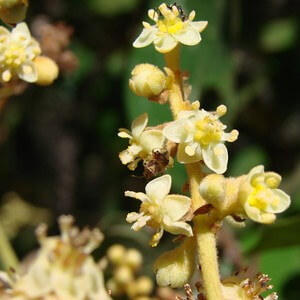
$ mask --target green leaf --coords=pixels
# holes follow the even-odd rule
[[[94,52],[83,44],[81,42],[77,41],[77,42],[72,43],[72,50],[77,58],[78,58],[79,65],[74,72],[70,75],[71,77],[74,81],[78,81],[87,76],[90,72],[93,67],[94,67],[96,58]]]
[[[283,247],[290,246],[295,246],[300,245],[300,234],[299,236],[300,228],[300,215],[292,217],[277,220],[274,224],[270,225],[264,227],[259,239],[255,245],[250,251],[251,253],[255,252],[259,252],[264,250]]]
[[[299,298],[284,298],[282,294],[282,290],[284,286],[289,280],[295,274],[299,273],[300,265],[300,246],[297,247],[283,248],[265,252],[261,255],[260,260],[260,265],[259,270],[269,275],[272,279],[271,284],[274,285],[273,291],[276,291],[279,295],[279,299],[284,300],[288,300],[297,299]]]
[[[88,5],[93,12],[97,14],[105,16],[109,16],[109,17],[129,12],[135,7],[138,2],[138,0],[88,0]]]
[[[229,166],[229,171],[228,173],[232,176],[239,176],[245,174],[246,174],[254,167],[261,164],[266,165],[268,162],[268,156],[264,149],[258,146],[253,145],[244,148],[239,151],[231,160]]]
[[[298,37],[297,22],[293,19],[285,19],[281,20],[276,20],[266,25],[263,29],[260,38],[260,42],[261,46],[265,51],[272,52],[277,52],[286,50],[293,46],[296,41]]]

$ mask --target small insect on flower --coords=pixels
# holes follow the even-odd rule
[[[201,110],[198,109],[180,112],[177,119],[164,128],[163,133],[167,139],[179,144],[178,146],[177,157],[178,161],[182,163],[193,163],[203,160],[207,167],[216,173],[221,174],[225,172],[227,168],[228,158],[228,153],[224,143],[226,141],[232,142],[236,140],[238,136],[237,130],[234,130],[229,133],[225,133],[226,126],[218,120],[218,119],[226,113],[226,108],[224,105],[220,105],[215,112],[208,112],[203,109]]]
[[[173,165],[173,159],[170,155],[168,151],[163,149],[164,150],[153,150],[151,155],[148,159],[144,161],[144,172],[143,174],[145,178],[149,180],[156,176],[161,175],[165,172],[168,167]]]
[[[207,27],[207,21],[203,21],[193,22],[196,13],[193,11],[187,16],[184,12],[181,7],[175,4],[168,6],[164,3],[158,7],[158,11],[151,9],[148,11],[148,15],[156,24],[151,26],[148,22],[143,22],[144,28],[142,32],[133,44],[134,47],[139,48],[147,46],[153,43],[157,51],[161,53],[166,53],[172,50],[180,43],[190,46],[198,44],[201,40],[200,33]]]
[[[274,172],[264,172],[264,166],[260,165],[252,169],[249,173],[246,180],[240,188],[239,199],[243,206],[246,214],[249,218],[257,222],[266,224],[273,223],[276,218],[276,213],[280,213],[286,210],[290,205],[290,196],[278,188],[281,181],[281,176]]]
[[[27,82],[36,82],[38,78],[38,74],[35,65],[33,61],[41,52],[39,44],[34,38],[32,38],[29,30],[27,24],[23,22],[19,24],[10,32],[4,27],[0,25],[0,80],[3,82],[9,82],[12,78],[18,77],[23,80]]]
[[[164,175],[149,182],[146,186],[146,194],[140,192],[138,193],[130,191],[125,191],[125,196],[134,198],[141,201],[140,212],[138,213],[133,212],[128,214],[126,219],[129,223],[133,223],[132,228],[133,230],[138,231],[147,224],[156,230],[156,234],[152,238],[150,243],[153,247],[157,245],[165,230],[173,234],[183,234],[191,237],[193,234],[191,226],[183,221],[182,219],[189,209],[191,204],[191,198],[181,195],[169,195],[172,180],[170,175]]]

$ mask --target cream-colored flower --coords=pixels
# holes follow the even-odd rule
[[[147,158],[151,155],[153,150],[158,150],[162,148],[165,140],[162,131],[154,129],[149,130],[145,130],[148,122],[148,114],[144,113],[133,121],[131,125],[131,131],[121,128],[118,136],[122,138],[129,138],[129,146],[126,150],[122,151],[119,155],[122,164],[127,165],[130,170],[135,170],[139,162]]]
[[[245,182],[241,186],[238,197],[241,202],[248,217],[256,222],[268,224],[274,222],[276,218],[275,213],[280,213],[286,210],[289,206],[291,201],[290,196],[278,188],[281,181],[281,176],[273,172],[264,172],[264,167],[261,165],[252,169],[249,173]]]
[[[33,61],[41,52],[40,46],[36,40],[32,38],[27,25],[24,22],[19,24],[10,32],[4,27],[0,25],[0,80],[4,82],[9,82],[12,78],[17,77],[27,82],[34,82],[38,79],[36,68]]]
[[[148,10],[148,17],[156,23],[151,26],[148,22],[143,22],[144,28],[142,32],[133,44],[134,47],[139,48],[147,46],[153,42],[156,50],[161,53],[167,53],[174,49],[177,45],[179,43],[190,46],[198,44],[201,40],[200,33],[207,27],[207,21],[203,21],[193,22],[195,15],[195,11],[193,11],[187,16],[183,13],[181,8],[174,4],[170,6],[168,6],[164,3],[158,7],[158,12],[153,9]]]
[[[202,109],[203,110],[196,109],[192,111],[181,111],[178,116],[178,119],[165,127],[163,133],[167,139],[179,144],[178,148],[177,157],[178,161],[182,163],[193,163],[203,160],[207,167],[216,173],[221,174],[225,172],[227,168],[228,158],[228,153],[224,143],[226,141],[232,142],[236,140],[238,136],[238,131],[234,130],[229,133],[225,133],[226,126],[218,120],[222,116],[226,113],[226,108],[224,105],[220,105],[215,112],[208,112]]]
[[[10,287],[6,291],[13,297],[7,299],[22,300],[36,300],[45,299],[68,300],[111,300],[105,289],[103,274],[101,269],[90,254],[99,244],[102,241],[103,237],[99,230],[95,229],[92,231],[85,229],[80,232],[78,228],[73,226],[73,218],[70,216],[62,216],[59,221],[62,234],[57,237],[46,237],[46,226],[40,226],[37,231],[41,246],[36,258],[30,266],[26,274],[17,278],[14,283],[10,283]]]
[[[164,175],[149,182],[146,186],[146,193],[127,191],[125,192],[125,196],[136,198],[142,202],[139,213],[132,212],[128,214],[126,219],[129,223],[133,223],[132,228],[133,230],[138,231],[146,224],[156,229],[156,233],[153,237],[150,243],[153,247],[157,245],[165,230],[173,234],[183,234],[189,236],[193,235],[192,229],[190,225],[181,220],[184,215],[188,212],[191,204],[191,199],[188,197],[180,195],[169,195],[172,180],[170,175]]]

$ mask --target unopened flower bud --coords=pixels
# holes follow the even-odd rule
[[[52,84],[54,80],[58,77],[59,71],[57,64],[51,59],[47,57],[43,56],[38,56],[34,61],[38,76],[36,83],[36,84],[45,86],[48,85]]]
[[[123,261],[125,253],[125,249],[122,245],[116,244],[115,244],[108,249],[107,254],[108,259],[114,264],[119,264]]]
[[[10,24],[14,24],[19,23],[25,19],[26,14],[28,5],[28,1],[26,0],[0,0],[0,18],[6,23]]]
[[[202,181],[199,188],[200,193],[203,198],[208,202],[214,206],[218,208],[224,200],[226,193],[226,182],[225,178],[221,175],[217,174],[212,174],[207,176],[202,180]]]
[[[116,281],[118,283],[122,285],[126,284],[132,281],[133,279],[133,275],[132,271],[129,267],[124,265],[117,268],[114,273],[114,278]]]
[[[146,276],[142,276],[137,279],[136,284],[137,294],[140,295],[148,295],[152,292],[153,286],[153,284],[150,278]]]
[[[135,270],[136,270],[141,266],[142,262],[143,259],[141,254],[138,250],[134,249],[128,249],[125,254],[124,260],[124,264],[125,263],[131,267]]]
[[[166,77],[165,73],[155,66],[150,64],[138,64],[133,70],[131,74],[132,76],[129,82],[129,87],[136,95],[144,97],[149,98],[157,96],[165,89],[166,85]]]
[[[122,293],[122,289],[120,285],[112,278],[108,280],[106,284],[107,288],[111,293],[114,296],[118,295]]]
[[[189,281],[193,274],[196,266],[195,259],[195,242],[193,238],[186,238],[184,242],[179,246],[173,250],[167,252],[162,255],[155,261],[154,266],[154,271],[156,271],[156,281],[159,286],[169,286],[172,288],[176,288],[183,287],[185,283],[189,282]]]

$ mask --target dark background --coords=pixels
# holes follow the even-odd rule
[[[138,204],[131,199],[125,199],[122,192],[126,189],[142,190],[145,183],[138,168],[133,175],[119,162],[118,153],[127,147],[127,143],[116,136],[119,127],[130,127],[130,122],[141,113],[148,111],[150,123],[155,124],[170,120],[168,109],[134,96],[127,85],[130,72],[136,63],[151,62],[163,67],[163,59],[154,50],[153,45],[143,49],[133,49],[132,43],[142,29],[141,21],[147,20],[146,13],[148,8],[158,6],[159,1],[133,0],[44,0],[31,1],[26,21],[31,24],[42,15],[46,15],[51,22],[63,21],[74,29],[70,48],[78,59],[78,67],[72,72],[62,72],[58,80],[50,87],[40,87],[32,85],[21,95],[10,98],[0,116],[0,197],[12,191],[34,206],[47,208],[52,220],[50,233],[58,232],[54,220],[58,215],[69,213],[76,216],[79,225],[100,225],[106,236],[106,240],[98,256],[111,244],[117,242],[136,247],[145,253],[148,273],[154,258],[163,250],[171,246],[170,239],[166,237],[158,248],[149,253],[147,230],[139,234],[132,232],[124,220],[127,212],[136,210]],[[223,102],[229,109],[224,121],[230,128],[236,128],[241,132],[238,141],[229,145],[230,157],[227,175],[239,175],[247,172],[255,165],[264,164],[266,169],[278,172],[284,177],[282,188],[292,196],[292,205],[288,211],[280,216],[275,225],[267,226],[249,223],[246,229],[232,231],[228,226],[229,242],[220,244],[222,271],[226,276],[239,265],[255,264],[257,269],[269,274],[282,299],[299,299],[300,263],[300,158],[299,154],[300,138],[300,59],[299,26],[300,2],[285,0],[188,0],[176,2],[189,12],[194,8],[197,20],[208,20],[208,27],[202,34],[203,41],[198,46],[182,50],[182,67],[190,73],[190,81],[193,86],[192,100],[199,99],[204,109],[214,109]],[[32,223],[22,227],[12,240],[18,254],[21,258],[36,246]],[[173,171],[175,185],[174,190],[180,191],[185,179],[184,168],[176,165]],[[239,260],[232,265],[232,258]]]

